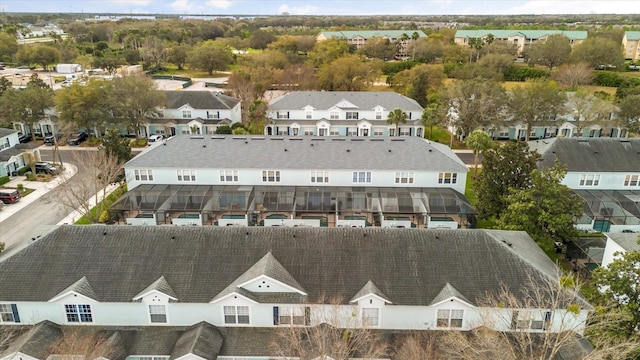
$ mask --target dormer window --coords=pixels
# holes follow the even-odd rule
[[[439,309],[437,312],[437,327],[442,328],[461,328],[463,320],[464,310],[460,309]]]
[[[370,308],[364,307],[366,308],[362,308],[362,325],[371,327],[380,326],[379,321],[380,309],[378,308]]]
[[[185,118],[191,118],[191,111],[189,110],[183,110],[182,113],[182,117]]]
[[[150,318],[151,323],[167,323],[167,314],[166,305],[159,305],[155,304],[153,305],[148,305],[149,312]]]

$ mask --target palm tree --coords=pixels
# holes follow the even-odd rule
[[[417,32],[413,32],[412,36],[411,34],[412,41],[413,39],[412,43],[413,53],[412,60],[415,60],[415,54],[416,42],[420,37],[419,33],[416,31]]]
[[[424,110],[422,114],[421,120],[424,126],[429,128],[429,139],[432,140],[432,133],[433,127],[439,123],[439,119],[437,115],[437,103],[429,103]]]
[[[478,160],[478,156],[481,152],[490,148],[492,143],[490,136],[482,130],[474,130],[465,140],[468,147],[473,150],[474,156],[474,176],[477,175]]]
[[[396,108],[390,112],[388,116],[387,123],[395,126],[395,131],[394,136],[399,136],[398,129],[399,124],[403,124],[407,122],[407,114],[402,109],[398,108]]]

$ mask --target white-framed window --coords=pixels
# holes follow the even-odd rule
[[[330,119],[333,120],[338,120],[339,118],[339,112],[337,111],[331,111],[330,114]]]
[[[5,148],[10,148],[10,142],[8,138],[4,138],[6,139],[2,139],[2,141],[0,141],[0,150],[7,149]]]
[[[412,172],[396,172],[395,179],[395,183],[398,184],[412,184],[414,181],[414,173]]]
[[[314,128],[304,128],[304,135],[311,136],[315,134]]]
[[[312,119],[313,111],[309,110],[307,110],[306,112],[305,110],[305,115],[306,119]]]
[[[381,120],[382,118],[382,112],[380,111],[376,111],[375,115],[375,119],[377,120]]]
[[[630,174],[625,176],[624,185],[625,186],[632,187],[636,187],[640,184],[639,179],[640,179],[640,175],[638,174]]]
[[[20,320],[16,304],[0,304],[0,323],[19,323]]]
[[[220,114],[219,111],[214,111],[210,112],[208,111],[206,112],[207,118],[218,119],[220,118]]]
[[[580,179],[579,185],[582,186],[598,186],[600,178],[600,174],[581,174]]]
[[[389,136],[395,136],[395,130],[394,128],[390,128],[389,131]]]
[[[192,182],[196,181],[196,173],[194,169],[178,169],[177,172],[177,179],[178,181],[187,182]]]
[[[330,129],[330,135],[333,136],[338,136],[340,135],[339,130],[338,128],[333,127],[331,128]]]
[[[379,317],[380,309],[378,308],[362,308],[362,325],[365,326],[379,326]]]
[[[224,322],[226,324],[250,324],[249,306],[223,306]]]
[[[398,129],[399,135],[400,136],[410,136],[411,130],[410,128],[405,127],[401,127]]]
[[[512,315],[512,326],[519,330],[541,330],[545,329],[551,320],[551,312],[547,311],[544,312],[540,311],[514,311]]]
[[[439,309],[437,312],[437,327],[442,328],[461,328],[463,321],[464,310],[458,309],[457,310],[451,309]]]
[[[371,172],[369,171],[354,171],[353,174],[353,183],[371,183]]]
[[[280,182],[280,171],[278,170],[263,170],[262,173],[262,181],[265,182]]]
[[[354,120],[359,119],[359,113],[357,112],[350,111],[346,112],[346,119],[349,120]]]
[[[153,171],[150,169],[135,169],[134,172],[134,176],[136,181],[152,181],[154,180],[153,175]]]
[[[167,316],[166,305],[159,304],[154,304],[152,305],[148,305],[148,307],[150,318],[151,323],[167,323]]]
[[[189,110],[183,110],[182,113],[182,117],[185,118],[191,118],[191,111]]]
[[[311,171],[311,183],[328,183],[329,181],[329,172],[325,171]]]
[[[93,322],[91,307],[91,305],[85,304],[67,304],[64,305],[66,316],[67,322],[78,322],[80,323]]]
[[[456,184],[457,182],[457,173],[439,173],[438,178],[438,183],[441,184]]]
[[[280,119],[289,119],[289,112],[277,112],[277,118]]]
[[[384,134],[384,128],[376,127],[374,127],[373,130],[373,136],[383,136]]]
[[[357,128],[347,128],[347,135],[350,136],[357,136]]]
[[[274,325],[308,325],[310,312],[310,308],[302,306],[278,306],[273,308],[274,314]]]
[[[237,182],[239,181],[238,170],[220,170],[220,181],[223,182]]]

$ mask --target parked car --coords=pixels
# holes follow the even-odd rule
[[[14,203],[20,200],[21,196],[17,190],[9,189],[0,189],[0,201],[1,201],[5,204],[9,204]]]
[[[46,135],[44,139],[44,145],[54,146],[58,139],[59,141],[59,136],[50,135]]]
[[[147,140],[149,144],[150,144],[163,139],[164,137],[164,136],[160,134],[156,134],[154,135],[150,135]]]
[[[42,173],[52,175],[57,175],[59,172],[58,168],[47,162],[37,162],[35,165],[35,170],[36,174],[38,173]]]
[[[32,140],[32,136],[30,135],[25,135],[20,132],[18,134],[19,138],[19,142],[22,143],[26,143]]]
[[[72,81],[68,80],[64,80],[61,84],[62,87],[70,87],[72,85]]]
[[[78,145],[88,139],[88,134],[85,132],[80,132],[75,134],[74,134],[68,139],[67,144],[70,145]]]

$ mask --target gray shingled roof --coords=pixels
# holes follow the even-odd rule
[[[640,251],[639,236],[637,233],[607,233],[606,235],[614,241],[621,247],[627,251]]]
[[[423,109],[415,100],[394,92],[359,92],[355,91],[351,92],[347,91],[294,91],[272,100],[269,104],[269,111],[301,109],[308,105],[319,110],[327,110],[344,100],[349,102],[362,110],[372,110],[377,106],[381,106],[388,110],[399,108],[405,111],[423,111]]]
[[[382,170],[413,170],[463,172],[469,171],[467,166],[446,146],[415,137],[372,138],[358,137],[309,137],[247,136],[201,136],[177,135],[165,141],[163,145],[150,148],[129,161],[125,166],[129,168],[182,168],[187,164],[190,168],[221,169],[305,169],[359,169]]]
[[[207,360],[215,360],[219,354],[224,339],[216,327],[206,322],[201,322],[186,329],[178,339],[170,356],[170,360],[177,359],[185,355],[192,354]]]
[[[448,282],[473,303],[490,291],[498,291],[502,283],[512,289],[518,289],[527,282],[530,274],[535,279],[557,277],[556,267],[525,232],[471,229],[467,230],[431,230],[363,228],[184,227],[138,226],[61,226],[25,249],[0,263],[0,301],[47,301],[68,287],[68,279],[86,276],[101,302],[127,302],[161,275],[171,284],[179,301],[207,303],[270,252],[308,294],[309,303],[341,295],[345,304],[369,279],[396,305],[429,305]]]
[[[178,109],[188,103],[193,109],[231,109],[238,104],[240,100],[223,94],[219,92],[205,91],[166,91],[167,105],[167,109]]]
[[[8,355],[18,352],[31,356],[37,359],[45,359],[49,354],[50,347],[58,342],[62,337],[62,331],[59,325],[49,321],[44,321],[35,325],[11,341],[7,349],[0,353],[0,358],[4,358]],[[14,331],[14,328],[11,328],[6,331]]]
[[[552,167],[557,159],[568,166],[568,171],[573,172],[583,171],[588,172],[636,172],[640,170],[640,139],[594,138],[555,138],[529,142],[530,148],[538,151],[544,158],[537,164],[542,167]]]
[[[153,290],[155,290],[174,298],[178,298],[172,288],[163,276],[161,277],[144,289],[139,293],[134,296],[134,300]]]
[[[5,128],[0,127],[0,137],[2,137],[18,132],[17,130]]]

